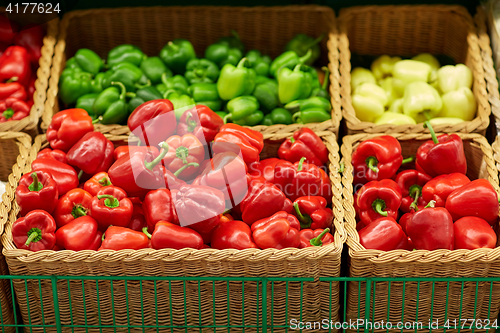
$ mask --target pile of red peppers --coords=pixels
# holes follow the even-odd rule
[[[4,15],[0,15],[0,123],[10,121],[23,119],[29,115],[33,102],[33,97],[35,90],[36,73],[39,66],[39,60],[45,34],[44,29],[39,25],[25,26],[21,28],[15,22],[11,21]]]
[[[497,236],[492,227],[498,222],[499,203],[497,194],[492,185],[485,179],[470,180],[467,176],[467,163],[461,138],[455,134],[444,134],[437,137],[429,124],[432,139],[425,142],[418,148],[416,156],[403,159],[400,141],[391,136],[382,136],[361,142],[352,156],[355,185],[360,188],[354,195],[354,205],[360,242],[365,248],[386,251],[399,249],[410,250],[419,250],[496,248]]]
[[[169,100],[153,100],[140,105],[129,117],[128,126],[140,144],[116,146],[104,134],[94,131],[92,119],[84,109],[70,109],[59,112],[54,116],[46,134],[50,147],[41,150],[32,164],[32,171],[23,175],[16,192],[16,200],[20,208],[19,217],[13,226],[13,240],[18,248],[34,251],[47,250],[91,250],[212,248],[217,249],[265,249],[302,248],[329,244],[334,242],[332,223],[334,217],[331,208],[332,195],[330,182],[326,170],[328,151],[322,140],[310,129],[304,128],[294,133],[293,137],[283,142],[278,152],[279,158],[259,159],[264,146],[263,134],[235,124],[224,124],[221,118],[206,106],[198,105],[186,111],[191,117],[176,118],[172,104]]]

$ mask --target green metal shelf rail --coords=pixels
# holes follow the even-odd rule
[[[123,276],[26,276],[0,275],[0,281],[6,281],[6,286],[10,285],[10,292],[15,295],[15,283],[19,294],[19,286],[24,283],[27,300],[29,291],[28,284],[34,285],[38,282],[42,324],[32,324],[29,300],[27,306],[28,322],[22,322],[19,309],[14,299],[9,306],[13,312],[14,317],[13,324],[4,323],[4,319],[0,310],[0,326],[2,333],[11,330],[37,332],[80,332],[84,330],[88,332],[106,331],[123,332],[156,332],[163,331],[206,332],[226,330],[230,332],[234,330],[257,332],[287,332],[308,331],[302,322],[303,291],[304,283],[314,281],[314,278],[248,277],[163,277]],[[325,306],[329,307],[329,317],[321,320],[332,320],[332,284],[338,282],[340,289],[340,315],[338,324],[348,326],[349,320],[346,316],[348,286],[350,281],[357,284],[359,298],[357,308],[358,314],[364,312],[364,323],[368,323],[374,315],[377,284],[387,283],[389,296],[392,283],[418,283],[417,296],[416,322],[418,319],[418,307],[420,283],[432,283],[432,302],[434,302],[434,288],[436,283],[446,283],[448,292],[451,284],[462,284],[462,295],[460,301],[460,313],[462,313],[462,301],[465,282],[476,283],[476,291],[474,313],[476,313],[478,283],[490,283],[488,318],[483,318],[482,322],[471,323],[471,319],[454,318],[450,323],[434,327],[427,325],[415,325],[409,331],[431,331],[438,329],[446,332],[447,329],[467,330],[485,329],[486,319],[491,329],[496,329],[500,323],[490,317],[493,282],[500,282],[500,277],[496,278],[352,278],[346,277],[328,278],[324,277],[318,280],[329,285],[330,300],[323,300]],[[200,283],[212,283],[215,296],[215,283],[225,283],[227,287],[227,295],[217,294],[217,297],[227,298],[227,309],[222,311],[227,320],[219,324],[216,319],[215,297],[213,301],[213,326],[187,325],[186,292],[186,283],[198,283],[199,310],[201,314],[201,296],[199,292]],[[173,282],[183,284],[184,316],[185,325],[172,325],[172,307],[170,306],[170,325],[159,325],[158,303],[163,300],[157,298],[157,283],[168,283],[170,287]],[[141,313],[144,317],[143,284],[147,281],[154,283],[156,325],[146,325],[142,318],[142,325],[130,325],[129,308],[127,285],[139,281]],[[298,318],[286,318],[284,322],[274,323],[274,287],[276,283],[286,284],[286,304],[288,304],[288,293],[290,285],[300,286],[300,314]],[[85,316],[85,324],[74,324],[71,317],[71,324],[62,324],[60,305],[58,299],[61,292],[61,285],[66,285],[70,301],[69,310],[72,316],[71,297],[72,289],[69,282],[81,284]],[[242,325],[230,325],[231,314],[228,309],[231,299],[229,283],[241,283],[242,313]],[[123,283],[125,290],[127,313],[126,323],[115,321],[115,304],[113,284]],[[111,305],[113,317],[113,325],[102,324],[101,315],[102,300],[99,300],[99,286],[103,287],[104,283],[109,284],[111,292]],[[98,321],[99,325],[89,324],[87,314],[85,285],[94,284],[97,291]],[[255,299],[257,304],[256,325],[245,324],[245,298]],[[43,282],[50,287],[53,299],[53,309],[44,308],[42,290]],[[366,324],[361,324],[354,330],[358,332],[372,332],[377,328]],[[46,311],[54,312],[55,322],[45,323]],[[321,332],[330,332],[337,331],[332,323],[329,328],[322,327]],[[402,322],[404,319],[405,295],[403,286]],[[256,289],[248,288],[249,284],[255,285]],[[445,320],[448,316],[448,307],[446,307]],[[170,299],[168,304],[172,304],[172,295],[169,294]],[[389,297],[387,307],[389,313],[390,301]],[[435,309],[431,308],[431,320]],[[401,327],[401,332],[409,330]],[[4,308],[5,304],[0,303],[0,307]],[[199,323],[203,322],[200,314]],[[389,332],[389,327],[382,330]],[[343,327],[344,331],[350,327]],[[364,294],[364,300],[360,299]]]

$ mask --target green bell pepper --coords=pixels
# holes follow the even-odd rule
[[[111,87],[111,82],[119,82],[123,83],[127,90],[127,91],[132,92],[144,85],[150,84],[150,82],[144,74],[141,69],[131,63],[125,62],[114,65],[109,71],[105,72],[103,80],[102,85],[104,89]]]
[[[196,58],[196,54],[193,45],[188,40],[184,39],[176,39],[166,44],[160,52],[160,57],[167,66],[169,68],[176,74],[184,74],[186,70],[186,64],[192,59]]]
[[[261,124],[264,125],[269,126],[277,124],[283,124],[288,125],[293,123],[292,116],[290,112],[283,108],[277,108],[273,110],[269,114],[265,115],[263,120]]]
[[[103,90],[96,99],[93,106],[94,114],[99,117],[102,124],[123,124],[127,121],[128,115],[126,99],[126,89],[123,83],[119,82],[112,82],[110,87]],[[119,88],[113,87],[118,86]]]
[[[66,72],[61,76],[59,83],[59,96],[64,104],[72,104],[76,102],[78,98],[82,96],[91,92],[92,74],[75,69],[66,69],[62,72]]]
[[[285,52],[274,59],[270,66],[269,72],[272,77],[278,77],[280,69],[283,68],[293,69],[299,64],[303,64],[312,57],[312,51],[308,50],[304,56],[300,57],[293,51],[289,51]]]
[[[256,81],[256,85],[252,95],[256,97],[263,111],[267,112],[271,111],[277,107],[279,103],[278,90],[278,84],[276,80],[262,76],[257,76]]]
[[[159,57],[150,57],[141,62],[140,68],[145,75],[151,82],[151,83],[155,85],[161,83],[161,79],[163,74],[165,73],[167,77],[172,77],[173,75],[172,71],[167,67]]]
[[[205,105],[212,110],[220,110],[222,104],[218,94],[217,88],[217,84],[213,83],[195,83],[188,87],[188,92],[196,103],[197,104]]]
[[[188,95],[181,94],[176,91],[177,90],[171,89],[166,92],[163,96],[164,99],[168,99],[173,104],[174,108],[174,112],[177,119],[178,120],[179,120],[184,112],[189,108],[194,106],[195,105],[195,101]]]
[[[219,95],[222,100],[231,100],[239,96],[246,95],[250,95],[253,91],[255,87],[256,74],[254,69],[244,67],[249,62],[245,57],[238,63],[237,67],[231,64],[227,64],[222,68],[219,79],[217,83],[217,87]]]
[[[81,69],[81,68],[77,62],[75,58],[76,57],[71,57],[66,61],[65,66],[66,69],[72,69],[77,68]]]
[[[216,114],[223,119],[228,115],[228,112],[220,111],[215,111]]]
[[[424,82],[415,82],[408,84],[405,90],[404,97],[403,110],[405,114],[415,119],[417,123],[421,123],[438,115],[442,108],[443,103],[439,94],[435,88]]]
[[[387,55],[382,55],[372,62],[371,66],[371,70],[376,80],[381,80],[388,77],[393,77],[393,72],[394,66],[398,61],[402,61],[400,57],[391,57]]]
[[[176,75],[172,77],[168,77],[164,74],[161,79],[162,83],[158,84],[156,87],[158,91],[162,94],[165,94],[166,91],[174,89],[175,90],[181,94],[188,94],[188,85],[189,87],[187,80],[181,75]]]
[[[310,123],[323,122],[328,120],[331,119],[331,114],[323,110],[324,109],[309,109],[295,113],[292,117],[292,119],[294,123],[305,124]]]
[[[98,93],[102,92],[103,88],[103,82],[105,75],[105,73],[98,73],[91,82],[91,89],[92,93]]]
[[[135,93],[128,93],[126,94],[132,97],[128,103],[128,110],[129,114],[133,112],[138,106],[148,101],[159,99],[163,99],[163,95],[153,86],[147,86],[137,90]]]
[[[95,75],[104,67],[104,62],[95,52],[91,50],[86,48],[82,48],[77,51],[74,57],[76,62],[79,66],[81,68],[85,71]]]
[[[89,93],[91,94],[86,94],[78,98],[76,102],[76,108],[80,108],[86,110],[89,115],[94,118],[95,116],[93,109],[93,105],[96,99],[99,95],[100,94],[94,93]]]
[[[246,117],[236,121],[232,121],[236,124],[242,126],[253,126],[257,125],[263,121],[264,115],[262,111],[258,110],[256,110],[250,115]]]
[[[241,40],[238,34],[235,30],[231,30],[231,34],[230,36],[226,36],[219,38],[216,42],[216,44],[219,44],[226,45],[232,48],[236,48],[243,53],[245,50],[245,46]]]
[[[314,88],[313,88],[311,96],[316,96],[325,98],[329,98],[330,96],[328,91],[329,83],[329,76],[330,72],[328,68],[329,67],[323,66],[322,69],[325,72],[323,82],[320,87]]]
[[[374,75],[373,74],[370,70],[360,67],[355,67],[351,72],[351,91],[353,91],[360,85],[364,83],[371,83],[376,84],[377,82]]]
[[[310,58],[303,63],[307,65],[312,65],[320,56],[320,52],[321,52],[319,44],[324,37],[324,34],[320,35],[319,37],[315,39],[305,34],[298,34],[287,43],[285,47],[285,51],[294,51],[298,56],[302,57],[307,53],[310,48],[312,52],[312,54]]]
[[[216,81],[219,76],[220,71],[217,65],[213,61],[206,59],[200,59],[196,58],[189,61],[186,66],[186,71],[184,75],[187,80],[190,84],[199,83],[212,83]]]
[[[244,45],[236,40],[240,38],[223,37],[213,44],[208,46],[205,51],[205,58],[217,64],[221,68],[227,64],[237,65],[242,58],[243,57]]]
[[[272,61],[272,59],[267,55],[262,55],[260,51],[256,50],[249,50],[245,56],[249,61],[250,63],[250,67],[252,67],[255,71],[257,75],[264,76],[268,76],[269,74],[269,68]]]
[[[127,44],[123,44],[116,47],[109,51],[107,59],[107,65],[111,67],[117,64],[125,62],[130,63],[138,67],[144,59],[148,58],[141,50],[139,47],[133,45]]]
[[[309,109],[322,109],[327,112],[331,112],[331,105],[329,100],[323,97],[315,96],[316,97],[311,97],[307,99],[293,101],[285,105],[285,109],[290,112],[295,113],[298,111],[303,111]]]
[[[254,96],[240,96],[230,100],[227,104],[227,108],[230,113],[225,117],[224,121],[231,120],[235,123],[239,121],[246,123],[253,123],[254,117],[251,116],[259,110],[259,104],[257,100]],[[257,123],[247,126],[252,126],[257,124],[263,119],[263,113],[261,119]],[[248,120],[247,117],[251,117]]]
[[[279,99],[282,104],[285,104],[298,99],[303,99],[307,98],[311,95],[312,87],[312,79],[311,75],[307,72],[303,72],[304,65],[298,63],[293,70],[286,67],[282,68],[280,71],[278,79],[278,84],[279,88],[278,93]]]

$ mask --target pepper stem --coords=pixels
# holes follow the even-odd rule
[[[14,77],[10,78],[10,79],[6,81],[6,83],[10,83],[18,81],[18,77]]]
[[[114,208],[119,207],[119,203],[118,199],[111,195],[107,195],[107,194],[105,195],[98,195],[97,198],[100,199],[105,199],[104,202],[105,206],[106,206],[109,208]]]
[[[71,213],[72,215],[75,219],[80,217],[88,215],[87,214],[87,210],[81,205],[79,204],[74,206]]]
[[[14,110],[11,108],[7,108],[2,114],[5,119],[11,119],[14,114]]]
[[[177,51],[179,48],[180,47],[172,42],[174,41],[169,41],[167,45],[168,45],[169,48],[175,51]]]
[[[340,162],[339,167],[338,173],[343,174],[344,170],[345,170],[345,166],[344,162]]]
[[[409,189],[409,196],[414,199],[411,205],[410,204],[410,209],[414,208],[412,209],[418,210],[417,206],[417,202],[421,195],[422,187],[416,184],[413,184]]]
[[[313,246],[322,246],[323,244],[322,239],[330,230],[331,229],[327,228],[323,230],[317,237],[313,238],[310,240],[310,244]]]
[[[379,214],[385,217],[389,216],[388,215],[387,211],[384,211],[386,207],[385,201],[381,199],[376,199],[372,204],[372,208]]]
[[[161,80],[163,84],[167,85],[167,80],[168,78],[167,73],[163,73],[161,77]]]
[[[196,127],[197,126],[197,122],[194,120],[189,119],[193,117],[193,116],[191,112],[189,112],[188,111],[187,116],[185,121],[187,125],[187,131],[192,133]]]
[[[402,164],[405,164],[413,162],[415,160],[415,156],[411,156],[407,158],[402,160]]]
[[[161,162],[161,160],[165,157],[168,152],[169,148],[169,145],[165,142],[161,142],[159,145],[162,149],[161,153],[154,159],[150,162],[146,162],[145,160],[144,164],[147,169],[152,170],[157,164]]]
[[[84,171],[82,170],[80,170],[78,174],[78,180],[80,180],[83,175]]]
[[[306,158],[307,157],[302,157],[299,162],[298,166],[297,171],[301,171],[303,167],[303,164]]]
[[[192,162],[190,163],[188,163],[183,166],[174,173],[175,178],[176,177],[186,169],[191,166],[198,167],[199,165],[198,163]]]
[[[37,242],[41,240],[42,238],[42,233],[40,229],[38,228],[33,228],[28,231],[28,237],[25,243],[26,246],[28,246],[33,242]]]
[[[150,240],[152,236],[148,231],[148,227],[143,227],[142,230],[145,235],[146,235]]]
[[[323,66],[321,69],[325,72],[325,74],[322,86],[322,90],[326,90],[328,86],[329,81],[329,77],[330,71],[328,67],[327,66]]]
[[[300,223],[301,229],[306,229],[311,227],[312,221],[311,217],[307,215],[303,215],[300,210],[299,206],[297,202],[296,201],[293,205],[293,206],[298,217]]]
[[[435,205],[436,201],[432,200],[423,208],[435,208]]]
[[[303,57],[299,57],[299,64],[302,64],[309,60],[312,56],[312,50],[310,49],[309,48],[307,52]]]
[[[435,144],[438,144],[439,142],[431,124],[429,121],[425,121],[423,126],[429,129],[432,139]]]
[[[29,185],[28,188],[31,191],[39,191],[43,188],[43,184],[39,182],[37,173],[35,172],[34,171],[31,175],[31,176],[33,180],[32,184]]]
[[[297,123],[297,118],[300,118],[301,114],[300,110],[299,112],[296,113],[292,115],[292,121],[295,123]]]
[[[103,117],[101,116],[98,117],[98,118],[92,121],[92,124],[98,123],[98,122],[102,121]]]
[[[226,124],[228,120],[232,120],[232,115],[233,114],[229,113],[225,116],[224,116],[223,120],[224,124]]]
[[[308,48],[310,48],[315,45],[319,43],[324,37],[324,33],[322,34],[314,40],[310,42],[310,43],[305,46]]]
[[[189,155],[189,150],[187,147],[181,146],[176,149],[176,157],[181,159],[184,164],[186,164],[188,163],[187,158]]]
[[[111,183],[109,179],[107,178],[109,177],[104,177],[98,181],[99,184],[104,187],[104,186],[108,186],[112,184]]]
[[[123,83],[116,81],[118,82],[113,81],[112,83],[111,81],[111,85],[118,86],[121,92],[120,94],[120,98],[121,100],[125,100],[127,91],[125,85]]]
[[[295,143],[295,139],[292,137],[290,140],[292,144]]]
[[[243,57],[239,62],[236,67],[238,68],[242,68],[245,67],[246,64],[248,60],[246,57]]]
[[[378,162],[377,158],[373,156],[369,156],[365,161],[369,169],[376,173],[380,172],[379,171],[378,166],[377,168]]]

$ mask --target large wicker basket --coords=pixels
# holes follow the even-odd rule
[[[349,256],[350,260],[349,273],[351,277],[491,277],[500,275],[500,247],[493,249],[459,250],[437,250],[433,251],[421,250],[408,251],[404,250],[383,251],[366,249],[360,244],[356,226],[355,211],[353,205],[353,167],[351,161],[352,154],[360,142],[376,137],[381,134],[358,134],[344,137],[341,151],[345,168],[342,179],[345,225],[348,235]],[[407,283],[393,282],[389,288],[389,282],[377,282],[371,312],[374,316],[373,321],[409,322],[418,321],[427,323],[430,318],[444,323],[446,309],[449,319],[467,318],[484,319],[489,317],[492,321],[496,319],[500,306],[500,289],[498,283],[494,283],[492,295],[490,295],[490,282],[481,282],[476,286],[476,282],[466,281],[461,289],[461,282],[451,282],[447,291],[447,282],[436,282],[433,289],[432,282],[405,281]],[[491,147],[483,136],[476,134],[459,134],[464,141],[464,148],[467,160],[467,175],[470,179],[485,178],[489,180],[497,192],[499,192],[498,175]],[[357,282],[351,282],[347,296],[347,319],[364,318],[364,308],[358,314],[358,302],[365,304],[364,284],[360,289]],[[399,140],[405,157],[414,155],[420,144],[431,138],[429,134],[390,134]],[[488,307],[491,296],[491,312]],[[463,301],[461,301],[461,292],[463,292]],[[498,235],[499,231],[498,225],[496,229]]]
[[[67,59],[72,56],[80,48],[90,48],[105,59],[110,48],[125,43],[137,45],[148,55],[157,55],[165,44],[175,38],[184,38],[190,40],[194,46],[197,54],[202,55],[206,47],[222,36],[229,34],[231,29],[236,30],[248,49],[258,49],[274,58],[282,53],[285,45],[295,34],[304,33],[313,36],[326,35],[321,44],[322,54],[320,63],[330,67],[330,89],[332,108],[332,119],[318,124],[306,125],[316,131],[330,130],[337,134],[341,116],[338,76],[338,51],[334,12],[329,7],[315,6],[249,7],[200,7],[143,7],[74,11],[64,16],[61,22],[60,31],[55,53],[48,95],[49,104],[44,113],[42,127],[45,132],[53,115],[62,108],[57,97],[59,77]],[[297,124],[293,125],[256,126],[254,129],[264,133],[292,133],[302,126]],[[128,134],[128,127],[119,125],[96,125],[101,132],[117,135]]]
[[[311,321],[318,321],[329,316],[329,309],[321,303],[332,294],[332,320],[337,320],[339,305],[339,287],[337,282],[329,289],[329,282],[319,282],[318,277],[340,276],[341,249],[346,236],[343,227],[343,212],[340,200],[341,192],[338,148],[335,135],[326,131],[318,133],[329,149],[329,169],[334,195],[333,199],[334,223],[334,244],[317,248],[274,250],[276,249],[219,250],[211,249],[155,250],[151,249],[111,251],[47,251],[33,252],[16,249],[12,239],[12,226],[19,210],[11,188],[5,200],[12,204],[12,210],[3,212],[6,231],[1,239],[5,247],[4,252],[11,274],[81,276],[95,275],[132,276],[202,276],[253,277],[257,276],[274,277],[314,277],[314,282],[305,282],[302,289],[300,282],[275,283],[268,295],[274,294],[273,306],[268,311],[273,313],[274,322],[287,325],[285,318],[301,318]],[[111,287],[108,281],[100,281],[97,292],[95,282],[89,281],[85,286],[85,300],[82,299],[82,282],[74,281],[69,288],[65,280],[58,284],[58,297],[62,325],[127,325],[127,305],[144,304],[143,313],[138,309],[130,312],[130,325],[157,325],[155,313],[155,299],[157,300],[160,324],[211,326],[225,321],[228,325],[242,325],[241,283],[212,285],[212,281],[201,281],[199,285],[191,282],[184,291],[182,283],[156,282],[158,296],[156,297],[153,283],[143,283],[139,294],[139,281],[129,281],[127,293],[122,282]],[[38,281],[29,281],[26,293],[24,281],[15,282],[16,294],[22,316],[27,320],[30,313],[32,324],[54,323],[53,302],[50,282],[42,283],[40,292]],[[258,325],[259,311],[258,292],[255,296],[256,284],[250,281],[244,285],[245,295],[244,322],[246,326]],[[25,172],[29,172],[31,163],[40,149],[47,145],[44,135],[36,137],[29,158],[19,162],[26,165]],[[266,146],[261,157],[277,156],[277,145],[275,140],[282,140],[284,135],[267,135]],[[128,136],[107,136],[114,142],[128,141]],[[212,308],[225,309],[216,319],[212,317]],[[178,313],[185,305],[193,308],[188,314]],[[229,297],[214,297],[215,293],[223,295],[230,294],[231,301],[229,306]],[[113,308],[108,304],[112,296],[116,301]],[[169,308],[174,310],[174,316],[169,315]],[[40,298],[43,293],[43,310]],[[172,304],[167,301],[172,294]],[[106,333],[113,328],[103,328]],[[68,287],[72,293],[68,297]],[[95,315],[100,310],[101,316]]]
[[[414,133],[429,132],[421,124],[413,125],[377,125],[373,123],[360,121],[356,116],[351,100],[351,54],[372,55],[412,56],[421,53],[427,52],[432,54],[448,56],[458,63],[463,63],[470,68],[474,76],[473,91],[478,106],[476,116],[473,120],[452,125],[445,125],[434,126],[437,132],[484,133],[488,126],[491,110],[488,100],[486,76],[485,71],[494,71],[490,62],[484,65],[482,56],[491,55],[489,43],[478,42],[478,36],[472,18],[465,8],[460,6],[432,5],[420,5],[418,6],[368,6],[347,8],[341,11],[339,17],[340,78],[342,110],[349,134],[364,132],[373,133]]]

